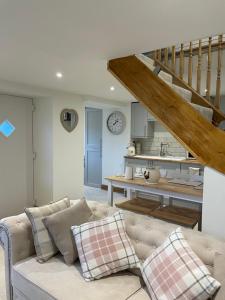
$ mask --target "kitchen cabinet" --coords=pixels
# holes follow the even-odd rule
[[[146,110],[144,106],[138,102],[133,102],[131,105],[131,138],[144,138],[153,137],[154,133],[154,124],[153,117],[151,117],[150,113]]]

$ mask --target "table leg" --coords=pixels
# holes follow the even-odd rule
[[[164,197],[161,195],[159,195],[160,206],[162,207],[164,204]]]
[[[128,200],[132,200],[132,189],[128,188],[127,189],[127,198]]]
[[[202,229],[202,205],[200,204],[199,208],[200,214],[200,218],[198,222],[198,231],[200,231],[201,233]]]
[[[113,189],[112,182],[109,182],[108,185],[108,204],[111,206],[113,206]]]
[[[173,198],[171,197],[169,197],[169,206],[173,206]]]

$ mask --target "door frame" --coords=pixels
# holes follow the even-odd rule
[[[94,107],[86,106],[85,109],[85,127],[84,134],[85,132],[84,147],[84,185],[87,186],[91,187],[100,188],[102,184],[102,150],[103,144],[102,146],[103,134],[103,109]],[[87,177],[88,173],[87,170],[89,169],[86,167],[87,161],[86,153],[87,153],[86,149],[87,145],[87,126],[88,128],[87,119],[87,111],[101,111],[101,133],[100,150],[100,154],[101,164],[100,168],[101,172],[101,182],[98,184],[88,184],[87,180],[88,176]]]

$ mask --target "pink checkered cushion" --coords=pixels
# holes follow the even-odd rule
[[[122,212],[118,211],[112,216],[101,220],[83,224],[79,226],[72,226],[71,228],[74,236],[83,273],[83,276],[86,281],[90,281],[96,279],[127,269],[136,267],[140,267],[138,258],[135,253],[135,251],[125,231],[124,217]]]
[[[147,258],[142,267],[142,275],[151,296],[152,300],[172,300],[176,299],[183,300],[205,300],[210,298],[216,291],[220,287],[220,283],[210,276],[210,274],[207,268],[192,250],[183,236],[181,229],[180,227],[170,234],[170,235],[166,240],[151,256]]]

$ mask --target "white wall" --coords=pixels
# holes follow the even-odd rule
[[[107,109],[103,109],[103,147],[102,166],[103,166],[102,170],[103,184],[107,184],[107,181],[103,178],[110,176],[122,173],[124,168],[124,156],[127,152],[126,148],[130,140],[130,106],[128,105],[124,107],[115,107]],[[118,110],[124,113],[126,120],[126,127],[123,133],[119,135],[112,135],[107,128],[106,124],[108,117],[114,110]]]
[[[205,167],[204,178],[204,184],[203,203],[202,226],[203,231],[210,234],[214,235],[223,239],[225,239],[225,175],[218,172],[210,168]]]
[[[54,98],[53,105],[53,198],[58,199],[63,197],[66,195],[72,199],[76,199],[83,196],[84,164],[84,101],[80,96],[76,95],[74,97]],[[79,118],[78,126],[69,134],[62,126],[60,122],[60,113],[64,108],[74,109],[77,111]]]
[[[84,151],[83,147],[84,131],[84,101],[80,96],[76,95],[57,95],[49,96],[46,98],[36,98],[35,101],[36,108],[34,122],[34,149],[37,154],[37,157],[35,163],[35,199],[37,205],[42,205],[54,200],[60,199],[66,195],[73,199],[83,196],[83,155]],[[79,121],[77,126],[73,132],[69,133],[63,128],[60,122],[60,113],[65,108],[75,109],[78,113],[79,117]]]
[[[53,198],[53,139],[53,104],[51,99],[47,98],[41,98],[37,99],[34,99],[35,111],[33,115],[34,117],[33,135],[34,137],[34,150],[36,153],[36,158],[34,162],[34,196],[35,204],[41,205],[50,202]]]
[[[130,140],[130,120],[131,112],[130,103],[123,103],[115,101],[110,101],[93,97],[85,97],[85,106],[89,107],[93,107],[102,109],[103,113],[103,121],[102,152],[102,183],[107,185],[107,181],[104,178],[108,176],[118,174],[123,172],[124,164],[124,156],[128,150],[126,148]],[[126,118],[126,127],[123,133],[119,135],[114,135],[108,131],[106,123],[108,117],[114,110],[118,110],[123,112]]]

